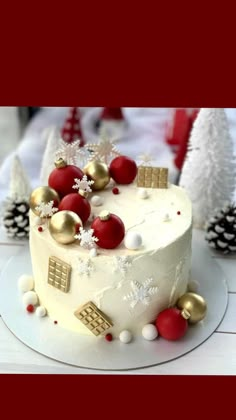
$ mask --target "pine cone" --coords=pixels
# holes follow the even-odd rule
[[[20,200],[15,200],[9,199],[6,207],[5,212],[3,216],[3,224],[7,232],[8,237],[25,238],[29,236],[29,206],[28,202]]]
[[[224,253],[224,254],[228,254],[232,252],[236,252],[236,207],[233,205],[229,205],[217,212],[217,214],[209,220],[206,229],[206,239],[209,243],[209,246]]]

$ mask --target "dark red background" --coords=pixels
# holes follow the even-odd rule
[[[234,34],[235,16],[226,5],[224,11],[221,2],[212,8],[200,2],[184,4],[167,2],[160,7],[157,1],[153,6],[150,2],[102,2],[54,2],[43,1],[26,5],[21,2],[4,4],[5,12],[1,9],[1,26],[0,106],[101,106],[211,107],[236,107],[236,76]],[[1,414],[20,416],[31,420],[37,416],[45,417],[45,406],[50,419],[62,414],[67,418],[89,419],[93,416],[131,418],[142,417],[156,419],[172,417],[191,420],[195,417],[199,420],[216,415],[226,418],[235,402],[235,377],[217,377],[108,375],[95,376],[0,375],[1,391],[0,398]]]

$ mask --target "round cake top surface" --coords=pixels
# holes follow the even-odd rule
[[[192,209],[191,202],[183,188],[170,184],[167,189],[150,188],[140,189],[134,183],[129,185],[118,185],[119,194],[114,194],[112,190],[114,186],[109,186],[104,190],[91,193],[89,199],[91,206],[91,214],[96,217],[105,210],[120,217],[124,224],[126,233],[132,231],[138,233],[142,238],[142,244],[140,248],[136,250],[126,249],[124,241],[115,249],[106,249],[98,248],[100,255],[108,256],[121,255],[136,255],[158,250],[169,245],[183,235],[192,226]],[[85,249],[79,245],[79,240],[69,245],[62,245],[56,242],[51,236],[48,229],[46,227],[43,233],[37,232],[43,240],[49,241],[55,244],[59,247],[65,248],[65,253],[69,250],[78,252],[82,255],[88,256],[88,249]],[[98,206],[92,204],[91,200],[95,195],[101,198],[102,204]],[[30,211],[31,229],[37,229],[33,221],[35,215]],[[83,225],[86,230],[91,228],[91,222],[87,222]],[[143,198],[146,194],[147,198]]]

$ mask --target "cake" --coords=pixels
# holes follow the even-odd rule
[[[84,195],[91,207],[91,215],[85,223],[75,224],[77,240],[73,239],[73,243],[62,243],[55,240],[50,227],[55,216],[60,214],[60,209],[50,213],[48,218],[39,217],[31,202],[30,219],[30,251],[34,282],[34,290],[37,297],[37,305],[44,308],[49,318],[56,322],[62,327],[82,335],[101,336],[109,334],[116,339],[122,332],[129,331],[134,337],[142,334],[143,327],[153,323],[161,311],[174,306],[179,298],[186,293],[190,274],[191,260],[192,214],[191,203],[183,188],[167,183],[153,186],[145,183],[149,178],[142,178],[144,170],[150,174],[151,168],[138,168],[138,173],[131,182],[118,184],[112,180],[104,187]],[[108,249],[99,246],[99,238],[95,237],[91,228],[94,224],[94,220],[106,221],[110,215],[115,215],[124,225],[124,234],[118,246]],[[68,208],[69,215],[74,212]],[[29,298],[28,303],[32,303]]]

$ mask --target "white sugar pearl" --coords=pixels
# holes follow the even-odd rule
[[[18,280],[18,289],[22,292],[24,293],[29,291],[33,289],[34,287],[34,280],[32,276],[23,274],[25,275],[21,275]]]
[[[92,248],[89,252],[90,257],[96,257],[97,255],[97,249],[96,248]]]
[[[156,326],[152,324],[146,324],[142,329],[142,334],[145,339],[150,341],[155,339],[158,335],[158,332]]]
[[[46,308],[43,306],[38,306],[36,309],[36,315],[39,317],[44,317],[46,314]]]
[[[127,232],[127,233],[124,240],[125,247],[128,249],[133,250],[140,248],[142,244],[142,238],[140,234],[136,232],[130,231],[131,232]]]
[[[102,205],[104,201],[102,197],[97,195],[94,195],[91,199],[91,204],[94,206],[100,206]]]
[[[38,301],[38,297],[36,293],[33,291],[29,291],[25,293],[24,292],[23,298],[23,302],[25,306],[27,306],[31,304],[34,305],[36,305]]]
[[[166,213],[163,218],[164,223],[165,222],[169,222],[171,219],[169,214],[167,213]]]
[[[130,342],[132,340],[132,336],[131,332],[127,330],[123,330],[119,335],[119,338],[121,342],[126,344]]]
[[[148,197],[148,193],[146,189],[142,188],[138,188],[138,194],[139,198],[144,199],[146,199]]]

